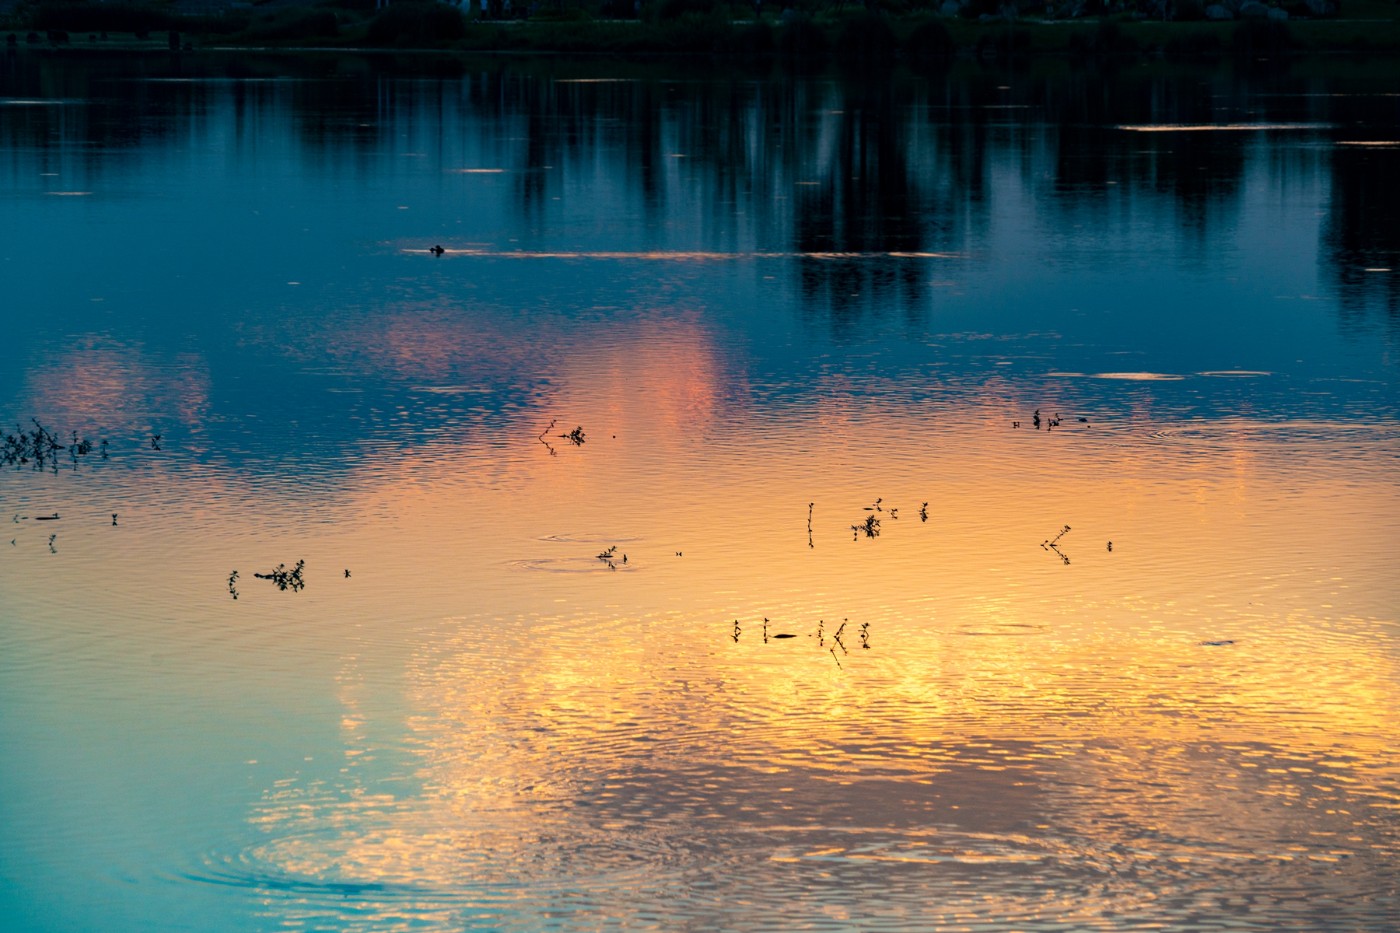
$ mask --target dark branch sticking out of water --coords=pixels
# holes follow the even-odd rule
[[[7,433],[0,448],[0,463],[6,466],[30,466],[37,471],[47,469],[57,472],[61,454],[66,451],[72,466],[75,470],[80,459],[90,454],[96,448],[91,440],[82,437],[75,431],[71,433],[71,443],[60,442],[58,435],[48,429],[36,419],[30,419],[34,426],[33,430],[26,431],[16,424],[14,433]],[[107,459],[107,443],[104,439],[100,446],[101,459]]]
[[[1070,525],[1065,525],[1053,539],[1048,539],[1042,542],[1042,549],[1052,552],[1067,566],[1071,563],[1070,558],[1059,549],[1058,543],[1071,529]]]
[[[1047,431],[1061,426],[1062,418],[1058,412],[1052,417],[1042,417],[1040,409],[1036,409],[1033,413],[1032,418],[1032,424],[1035,429],[1039,430],[1044,421]],[[1081,416],[1076,419],[1081,424],[1089,424],[1089,419]],[[1012,424],[1013,428],[1021,428],[1021,421],[1017,420],[1013,420]]]
[[[582,446],[586,440],[586,435],[581,426],[576,426],[572,431],[552,436],[565,440],[574,446]],[[557,455],[557,451],[545,436],[555,428],[558,419],[552,419],[550,423],[538,436],[540,443],[545,446],[551,456]]]
[[[238,571],[235,569],[229,575],[227,583],[228,590],[232,598],[236,600],[240,597],[236,585],[239,575]]]
[[[602,562],[611,570],[615,571],[619,563],[624,564],[628,564],[628,557],[624,552],[621,556],[619,561],[617,553],[617,546],[613,545],[596,555],[596,559]]]
[[[305,561],[300,559],[292,569],[288,570],[284,564],[279,564],[277,568],[267,573],[254,573],[255,578],[271,580],[282,591],[300,591],[305,585],[303,574]],[[234,577],[230,577],[230,583],[231,589]]]

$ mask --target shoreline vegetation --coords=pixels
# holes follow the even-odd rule
[[[837,62],[877,68],[898,61],[933,68],[955,59],[1029,59],[1046,56],[1080,60],[1139,59],[1279,59],[1321,53],[1366,53],[1391,57],[1400,52],[1400,0],[1040,0],[872,0],[867,4],[797,0],[774,9],[774,0],[734,3],[723,0],[515,0],[461,0],[461,5],[439,0],[131,0],[21,0],[0,6],[0,32],[10,53],[136,49],[372,50],[601,55],[620,58],[691,57],[784,62],[798,67]]]

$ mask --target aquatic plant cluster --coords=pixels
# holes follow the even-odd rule
[[[23,430],[17,423],[14,433],[6,433],[0,453],[0,463],[6,466],[30,466],[37,471],[47,469],[57,472],[62,453],[66,451],[75,470],[80,459],[96,449],[92,441],[82,437],[75,431],[71,433],[71,442],[61,442],[59,437],[35,418],[31,421],[35,427],[30,431]],[[104,439],[100,445],[101,459],[107,459],[107,443]]]
[[[294,592],[299,591],[305,587],[303,572],[305,565],[305,560],[298,560],[294,567],[288,570],[285,565],[280,563],[275,569],[266,573],[255,573],[254,578],[270,580],[282,591],[290,590]],[[238,572],[234,571],[230,578],[230,584],[232,589],[232,583]]]

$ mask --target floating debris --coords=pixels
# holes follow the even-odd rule
[[[1225,639],[1227,640],[1219,640],[1203,641],[1198,644],[1202,646],[1226,646],[1235,644],[1234,640]]]
[[[596,559],[606,564],[610,570],[616,571],[617,567],[617,561],[615,560],[617,549],[617,545],[613,545],[596,555]],[[623,554],[623,562],[626,563],[626,556]]]

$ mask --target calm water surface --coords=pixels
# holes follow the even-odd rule
[[[1400,84],[1387,70],[1297,65],[1287,73],[1130,69],[1117,74],[967,71],[869,80],[639,71],[621,66],[339,58],[63,58],[23,52],[0,70],[0,419],[95,445],[0,473],[0,912],[5,930],[1393,930],[1400,921],[1400,578],[1399,574]],[[301,590],[256,577],[304,561]]]

